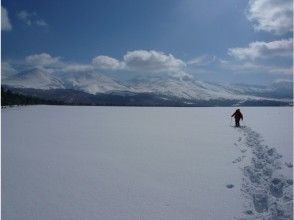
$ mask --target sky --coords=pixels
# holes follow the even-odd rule
[[[124,80],[140,76],[148,77],[159,76],[185,77],[214,82],[231,83],[268,84],[279,80],[293,80],[293,0],[180,0],[87,0],[83,1],[75,0],[37,0],[2,0],[1,13],[1,77],[7,77],[31,68],[41,68],[53,72],[78,72],[82,74],[90,71],[94,71]]]

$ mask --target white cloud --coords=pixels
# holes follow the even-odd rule
[[[49,25],[42,19],[39,19],[35,21],[35,24],[38,26],[45,27]]]
[[[293,91],[293,81],[289,79],[277,79],[272,82],[272,87],[276,89],[281,89],[283,90],[288,89],[289,91]]]
[[[60,57],[54,57],[47,53],[43,53],[39,54],[35,54],[31,55],[25,57],[25,62],[22,64],[27,68],[35,67],[45,69],[52,72],[58,71],[57,72],[71,73],[69,72],[76,73],[83,73],[90,72],[95,70],[94,66],[91,64],[86,64],[76,63],[66,62],[62,61]]]
[[[25,58],[25,62],[30,65],[40,67],[50,66],[58,64],[60,64],[60,57],[53,57],[50,55],[46,53],[40,53],[42,54],[38,54],[30,55]]]
[[[201,66],[205,66],[213,63],[217,61],[217,57],[213,55],[202,55],[200,56],[199,56],[188,61],[187,64],[192,65]]]
[[[25,57],[24,61],[18,61],[20,66],[24,68],[33,68],[31,67],[43,68],[47,70],[61,72],[65,73],[76,72],[83,73],[95,71],[100,70],[105,70],[127,72],[125,71],[142,74],[143,73],[166,74],[174,77],[181,78],[188,78],[192,76],[185,72],[183,68],[187,65],[181,60],[176,58],[170,54],[166,54],[162,52],[155,51],[135,50],[126,53],[121,60],[116,59],[108,56],[101,55],[93,58],[91,63],[81,64],[83,63],[74,63],[62,61],[60,57],[56,57],[51,55],[47,53],[33,54]]]
[[[17,13],[17,18],[21,21],[28,26],[33,26],[33,25],[41,27],[45,27],[49,25],[42,19],[38,18],[36,13],[34,12],[31,13],[24,10],[21,11]]]
[[[64,68],[62,70],[65,72],[79,72],[83,73],[84,72],[93,71],[94,69],[92,65],[84,64],[64,64]]]
[[[21,12],[17,13],[17,18],[23,22],[27,25],[29,26],[32,25],[32,22],[30,18],[32,15],[27,12],[28,11],[22,10],[24,11],[19,11]]]
[[[288,79],[286,79],[280,78],[282,79],[277,79],[273,81],[273,84],[280,84],[287,83],[285,84],[289,83],[293,84],[293,81]]]
[[[240,62],[230,61],[227,60],[220,63],[220,68],[230,71],[234,73],[252,73],[257,74],[255,73],[272,74],[280,74],[289,75],[293,74],[293,70],[292,67],[283,67],[263,64],[250,62],[246,62],[238,63]]]
[[[282,34],[287,33],[293,30],[293,0],[250,0],[248,9],[247,14],[248,19],[252,22],[255,30],[262,31],[272,32],[276,34]]]
[[[7,10],[3,7],[1,5],[1,31],[10,31],[12,28],[12,26],[9,19]]]
[[[228,54],[238,59],[243,60],[249,59],[250,60],[261,59],[265,59],[275,57],[291,57],[293,52],[293,39],[284,39],[282,40],[274,41],[270,42],[266,42],[258,41],[250,43],[248,47],[244,48],[231,48],[228,50]]]
[[[188,80],[193,78],[193,76],[191,74],[187,73],[184,71],[178,70],[180,71],[170,72],[169,75],[175,78],[177,78],[183,80]]]
[[[293,68],[291,67],[274,67],[268,66],[266,67],[269,73],[272,74],[282,74],[289,75],[293,75]]]
[[[118,60],[114,58],[107,56],[101,55],[94,58],[93,57],[92,64],[96,67],[102,69],[106,69],[115,70],[122,69],[123,67],[123,63],[122,63]]]
[[[176,58],[171,54],[166,54],[162,52],[151,50],[152,51],[140,50],[136,50],[134,51],[130,51],[125,54],[122,61],[116,59],[111,57],[102,55],[95,57],[92,61],[93,66],[100,69],[119,70],[126,70],[143,73],[151,72],[155,73],[168,72],[180,72],[186,64],[181,60]]]
[[[181,60],[176,58],[171,54],[165,54],[165,53],[152,50],[151,51],[141,50],[134,50],[136,51],[131,51],[124,55],[123,60],[127,68],[131,70],[146,72],[161,72],[178,71],[182,69],[186,64]]]
[[[1,78],[4,79],[7,77],[8,77],[17,73],[17,71],[9,62],[3,61],[1,63]]]

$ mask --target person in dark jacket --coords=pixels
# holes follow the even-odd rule
[[[230,116],[235,118],[235,125],[236,127],[240,127],[240,120],[241,118],[243,122],[243,116],[241,112],[240,113],[240,109],[238,109],[234,112],[236,113],[234,113]]]

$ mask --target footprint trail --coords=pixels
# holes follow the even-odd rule
[[[238,128],[240,136],[234,145],[239,147],[242,153],[249,152],[249,158],[243,162],[241,167],[243,179],[241,188],[242,194],[245,198],[243,215],[241,215],[239,219],[293,219],[293,183],[292,179],[289,179],[280,172],[282,166],[284,165],[291,169],[294,165],[286,163],[286,166],[281,160],[282,156],[278,153],[276,149],[265,145],[260,135],[249,127]],[[241,162],[245,156],[241,156],[232,162],[235,164]]]

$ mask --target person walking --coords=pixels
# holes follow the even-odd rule
[[[241,109],[238,109],[230,116],[235,118],[235,125],[236,127],[240,127],[240,120],[241,118],[243,122],[243,116],[240,110]]]

